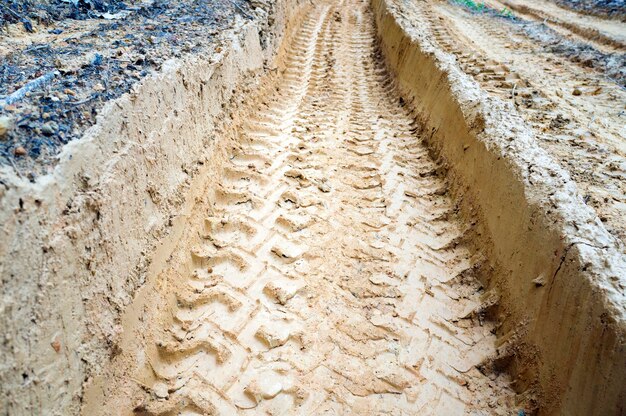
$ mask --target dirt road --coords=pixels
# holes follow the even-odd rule
[[[294,37],[276,83],[250,103],[241,132],[243,147],[235,149],[207,213],[205,228],[197,230],[199,244],[191,249],[190,269],[173,271],[167,283],[178,299],[166,313],[166,326],[155,320],[150,326],[160,357],[150,362],[154,380],[144,381],[146,393],[134,411],[147,414],[267,412],[271,414],[416,414],[425,409],[434,414],[459,414],[471,410],[508,415],[515,409],[507,375],[491,373],[489,363],[496,347],[491,323],[484,321],[480,286],[472,277],[480,267],[480,253],[471,254],[463,236],[470,225],[458,222],[439,166],[429,156],[408,113],[393,88],[375,47],[373,18],[366,2],[352,1],[313,5]]]
[[[626,190],[626,40],[618,0],[594,1],[609,6],[605,14],[578,14],[591,0],[445,0],[187,0],[179,2],[130,1],[102,16],[84,8],[86,20],[40,21],[30,29],[23,6],[9,5],[0,14],[13,14],[0,45],[8,60],[0,69],[5,80],[0,118],[0,210],[0,328],[0,414],[170,415],[189,414],[594,415],[619,414],[626,400],[626,261],[624,257]]]

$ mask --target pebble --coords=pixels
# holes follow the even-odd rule
[[[1,116],[0,119],[0,140],[3,140],[11,129],[12,129],[13,125],[13,120],[11,117],[7,116]]]
[[[53,121],[51,121],[46,123],[41,127],[41,131],[44,135],[49,136],[55,134],[58,128],[58,124]]]
[[[322,182],[318,184],[318,189],[322,192],[326,193],[330,192],[331,189],[329,185],[325,182]]]
[[[580,89],[576,88],[575,88],[572,93],[575,96],[580,96],[582,93]]]
[[[545,285],[545,279],[543,275],[541,275],[532,281],[535,285],[536,287],[540,287]]]
[[[27,153],[26,149],[24,147],[20,146],[18,146],[14,151],[15,156],[25,156]]]
[[[161,382],[158,382],[154,384],[153,389],[155,396],[159,398],[164,399],[168,397],[169,395],[168,388],[166,384]]]

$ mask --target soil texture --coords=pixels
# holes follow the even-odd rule
[[[433,414],[460,414],[471,411],[502,415],[517,411],[507,375],[498,373],[490,363],[496,355],[495,335],[482,307],[490,300],[474,276],[481,267],[481,256],[471,250],[464,236],[472,226],[458,221],[440,165],[432,160],[405,105],[396,93],[377,50],[371,9],[365,1],[339,1],[313,5],[292,40],[284,64],[276,69],[280,75],[247,108],[240,132],[243,145],[233,150],[202,227],[194,247],[180,247],[191,261],[168,271],[165,285],[177,298],[158,318],[146,323],[148,351],[156,347],[157,354],[137,378],[146,391],[133,410],[140,414],[158,415],[179,413],[208,414],[270,413],[275,414],[415,414],[427,410]]]
[[[43,3],[9,4],[0,6],[9,15],[8,8],[21,15],[31,17],[29,25],[8,22],[0,33],[0,122],[6,131],[0,133],[0,164],[13,166],[19,174],[33,181],[39,176],[50,172],[58,162],[57,155],[65,144],[82,137],[86,130],[96,123],[97,117],[104,104],[130,91],[132,86],[147,76],[160,70],[162,65],[170,58],[181,58],[187,55],[208,54],[219,48],[216,35],[232,25],[235,18],[250,19],[255,8],[250,2],[225,0],[211,1],[190,0],[171,2],[151,0],[126,4],[119,2],[82,2],[76,7],[64,2],[59,4]],[[32,16],[46,16],[36,20]]]
[[[552,3],[543,0],[526,5],[516,0],[489,0],[484,9],[476,10],[455,2],[403,2],[408,18],[421,22],[428,27],[438,45],[455,56],[462,69],[473,77],[487,92],[511,102],[534,130],[538,141],[570,174],[579,187],[583,200],[595,209],[607,229],[622,243],[626,242],[626,223],[623,215],[626,205],[626,92],[624,85],[626,62],[626,36],[623,23],[564,12]]]

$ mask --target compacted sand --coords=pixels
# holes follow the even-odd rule
[[[159,359],[149,362],[154,375],[145,384],[147,395],[134,411],[150,414],[173,414],[177,412],[235,414],[245,410],[273,414],[416,414],[426,410],[435,414],[457,414],[473,410],[489,414],[509,414],[514,405],[505,375],[483,374],[476,368],[496,350],[492,326],[479,318],[479,286],[471,277],[476,260],[463,242],[465,226],[455,219],[453,203],[448,196],[446,180],[424,146],[377,53],[372,12],[366,2],[327,2],[312,7],[295,33],[279,76],[248,104],[240,132],[243,145],[233,150],[211,207],[206,207],[206,226],[198,231],[197,245],[189,248],[191,261],[185,268],[172,270],[167,283],[178,301],[151,325]]]

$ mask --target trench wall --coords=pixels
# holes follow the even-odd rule
[[[0,413],[14,415],[47,414],[79,414],[85,390],[111,359],[121,353],[122,314],[137,292],[145,283],[150,265],[164,260],[168,250],[157,250],[158,241],[176,238],[176,225],[189,211],[198,195],[188,192],[193,185],[207,183],[206,178],[223,157],[218,128],[223,128],[230,108],[245,97],[246,89],[269,68],[281,42],[286,25],[298,1],[276,1],[251,20],[237,20],[233,28],[220,35],[213,53],[168,61],[160,72],[145,79],[129,93],[107,104],[98,117],[97,124],[88,130],[83,138],[66,146],[54,171],[32,183],[6,168],[0,171],[0,338]]]
[[[496,272],[487,286],[498,293],[500,300],[494,314],[499,321],[499,349],[494,364],[513,373],[515,389],[526,399],[536,404],[540,414],[601,415],[624,413],[626,400],[625,307],[626,267],[617,242],[603,227],[593,211],[584,204],[569,176],[537,145],[534,137],[512,105],[490,97],[457,66],[453,57],[432,44],[427,29],[416,19],[407,19],[410,2],[397,3],[393,0],[373,0],[382,52],[400,90],[424,128],[423,134],[436,155],[445,162],[454,183],[455,191],[465,210],[478,210],[482,226],[475,232],[488,247]]]
[[[245,97],[245,87],[268,68],[295,7],[286,0],[276,2],[272,11],[246,23],[240,22],[223,37],[222,52],[169,62],[160,73],[145,80],[130,93],[108,104],[84,138],[67,146],[54,172],[31,183],[6,169],[0,172],[0,338],[0,411],[4,414],[78,414],[85,388],[111,358],[120,355],[121,317],[140,287],[144,287],[150,266],[167,259],[168,249],[157,250],[157,241],[177,239],[177,222],[183,220],[199,196],[189,190],[205,183],[224,157],[218,138],[228,109]],[[483,221],[477,233],[488,247],[498,272],[488,284],[499,292],[500,348],[497,360],[514,373],[516,390],[537,396],[541,414],[621,414],[626,398],[625,309],[626,266],[616,243],[581,199],[568,175],[542,151],[512,106],[487,96],[455,64],[453,58],[432,45],[423,29],[404,19],[393,0],[373,0],[382,48],[389,66],[408,104],[412,106],[432,149],[444,159],[466,209],[477,209]]]

